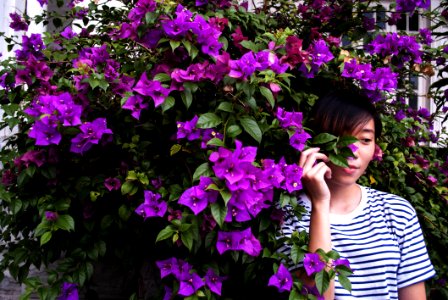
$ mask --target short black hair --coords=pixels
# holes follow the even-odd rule
[[[329,92],[317,100],[312,109],[311,113],[310,126],[315,134],[326,132],[339,136],[351,133],[361,125],[365,124],[371,119],[373,119],[375,128],[375,138],[381,137],[382,125],[380,117],[375,106],[369,98],[360,91],[352,88],[348,89],[336,89]]]

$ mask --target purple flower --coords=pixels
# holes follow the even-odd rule
[[[36,139],[35,144],[41,146],[47,146],[51,144],[55,144],[58,145],[62,138],[62,135],[58,132],[57,127],[57,119],[53,117],[44,117],[44,118],[37,120],[31,128],[28,134],[29,137]]]
[[[397,12],[413,12],[417,7],[420,8],[426,9],[430,7],[431,1],[429,0],[396,0],[396,8]]]
[[[178,294],[187,297],[192,295],[205,284],[198,274],[194,273],[193,273],[182,276],[184,277],[180,279],[180,284]]]
[[[45,219],[48,221],[53,222],[57,220],[58,218],[59,217],[57,212],[49,211],[45,211]]]
[[[41,6],[42,7],[48,3],[48,0],[37,0],[38,2]]]
[[[297,130],[291,137],[290,140],[290,144],[291,146],[299,151],[302,151],[304,148],[308,139],[312,136],[302,129],[299,129],[301,130]]]
[[[342,258],[340,258],[333,261],[333,266],[335,266],[336,267],[341,265],[346,267],[346,268],[350,269],[350,264],[348,259]]]
[[[287,129],[291,127],[302,128],[302,121],[303,117],[301,112],[289,112],[284,110],[280,107],[278,107],[277,111],[276,116],[279,121],[280,126]]]
[[[166,212],[167,208],[167,204],[164,200],[160,200],[161,196],[160,194],[156,194],[151,191],[145,189],[144,194],[144,199],[145,197],[144,203],[140,204],[135,210],[136,213],[142,216],[146,219],[146,218],[160,216],[158,217],[163,217]]]
[[[355,144],[351,144],[347,146],[354,154],[358,149],[358,148]]]
[[[222,283],[225,278],[225,277],[217,275],[211,267],[207,271],[205,277],[204,275],[205,284],[211,291],[220,296],[221,296]]]
[[[319,40],[315,42],[312,45],[311,49],[309,49],[313,64],[318,66],[318,67],[325,63],[326,63],[333,59],[334,57],[324,40]]]
[[[130,11],[128,15],[128,19],[134,21],[139,21],[143,17],[147,14],[146,13],[155,11],[157,4],[155,1],[151,0],[138,0],[136,3],[134,8]]]
[[[353,78],[362,82],[367,81],[371,78],[373,74],[371,70],[372,68],[373,67],[369,64],[358,64],[356,60],[352,59],[344,64],[344,69],[341,75],[341,76],[349,78]]]
[[[406,115],[404,111],[403,110],[399,110],[395,115],[395,119],[400,122],[401,121],[405,118],[406,118]]]
[[[257,148],[255,147],[242,147],[241,141],[235,140],[236,148],[234,152],[230,150],[220,147],[217,152],[214,152],[210,155],[209,160],[214,163],[213,168],[216,176],[221,179],[226,179],[231,186],[251,175],[247,172],[249,167],[254,161],[256,156]]]
[[[214,183],[212,179],[207,177],[201,177],[200,182],[198,186],[194,186],[186,190],[181,196],[178,203],[189,207],[194,213],[196,215],[202,211],[207,207],[209,203],[215,202],[218,196],[218,192],[214,190],[206,190],[209,185]]]
[[[73,32],[71,27],[69,26],[68,26],[59,34],[66,39],[70,40],[71,39],[76,36],[78,35],[74,32]]]
[[[248,228],[240,232],[240,239],[238,243],[237,249],[246,252],[248,255],[253,256],[258,256],[260,253],[262,249],[261,244],[252,233],[250,227],[248,227]]]
[[[421,63],[422,61],[422,51],[420,50],[420,46],[417,42],[415,36],[407,36],[405,35],[401,36],[396,33],[389,33],[385,35],[379,35],[370,43],[366,45],[366,49],[372,54],[377,54],[381,57],[385,58],[391,56],[393,64],[400,68],[403,67],[404,63],[410,62]]]
[[[157,267],[160,269],[161,274],[161,278],[163,278],[171,274],[172,274],[176,273],[174,271],[178,269],[178,262],[176,258],[175,257],[171,257],[171,258],[165,260],[157,261],[156,262]]]
[[[172,298],[172,289],[170,287],[164,286],[165,292],[163,299],[164,300],[171,300]]]
[[[146,73],[143,73],[133,90],[142,95],[146,96],[150,96],[154,101],[156,107],[162,104],[168,96],[171,90],[164,87],[159,81],[153,80],[148,80]]]
[[[282,264],[280,264],[279,269],[278,267],[277,273],[271,276],[268,283],[268,286],[274,286],[278,288],[279,292],[287,291],[291,291],[293,283],[292,277],[290,273],[286,267]]]
[[[261,253],[262,248],[260,243],[251,232],[251,228],[250,227],[242,231],[238,231],[226,232],[218,231],[218,237],[216,246],[219,253],[221,254],[228,250],[233,250],[238,251],[242,250],[251,256],[257,256]]]
[[[105,187],[110,191],[115,190],[116,190],[120,189],[121,185],[121,183],[119,179],[118,178],[114,178],[110,177],[111,178],[107,178],[104,182]]]
[[[302,188],[302,184],[301,180],[302,174],[302,168],[296,164],[290,164],[292,165],[287,165],[284,169],[285,182],[283,184],[283,188],[287,190],[290,194],[294,191],[301,190]]]
[[[229,63],[230,70],[228,76],[239,79],[246,79],[254,73],[256,66],[256,61],[253,52],[250,51],[245,54],[238,60],[230,60]]]
[[[438,179],[431,175],[430,174],[427,178],[427,182],[428,181],[430,186],[436,186],[438,182]]]
[[[319,254],[315,253],[306,253],[303,261],[305,270],[308,276],[311,276],[312,274],[320,272],[325,266],[325,264],[320,258]]]
[[[43,165],[46,161],[45,153],[43,150],[37,151],[39,150],[29,150],[21,156],[16,158],[14,161],[15,165],[18,167],[23,164],[27,167],[32,163],[36,164],[39,167]]]
[[[76,153],[82,154],[89,150],[94,144],[98,144],[104,134],[112,134],[111,130],[107,128],[107,123],[105,118],[99,118],[91,122],[87,122],[83,123],[80,127],[81,132],[71,140],[71,146],[70,151]]]
[[[130,110],[132,111],[131,115],[136,119],[139,120],[140,114],[142,110],[148,108],[149,104],[148,103],[144,103],[144,99],[142,96],[138,95],[134,95],[130,97],[129,97],[123,105],[122,108],[125,109]]]
[[[201,134],[201,132],[196,126],[198,120],[198,116],[196,114],[190,121],[182,122],[177,122],[177,139],[181,139],[186,138],[191,141],[199,138]]]
[[[312,295],[316,296],[316,299],[319,300],[325,300],[325,298],[321,295],[320,294],[316,286],[317,285],[309,286],[305,284],[304,284],[302,288],[301,293],[303,295]]]
[[[430,45],[433,40],[431,36],[431,30],[427,28],[422,28],[424,29],[420,29],[419,32],[423,43],[429,45]]]
[[[64,282],[61,288],[61,293],[58,297],[57,300],[78,300],[79,298],[78,290],[77,288],[77,284],[74,283]]]
[[[30,37],[29,37],[25,35],[22,36],[22,49],[19,49],[15,51],[17,60],[22,61],[26,61],[31,57],[29,56],[33,56],[38,60],[43,60],[44,58],[42,51],[45,47],[40,34],[31,34]]]
[[[192,14],[189,10],[184,8],[183,6],[179,4],[176,9],[176,18],[172,20],[167,20],[162,23],[162,27],[165,33],[168,37],[173,38],[183,36],[190,30],[191,26],[191,22]]]
[[[28,25],[25,20],[19,14],[15,13],[10,13],[9,15],[12,20],[12,21],[9,26],[15,31],[27,31],[28,29]]]
[[[13,184],[16,180],[16,176],[17,177],[11,169],[7,169],[2,172],[1,183],[1,184],[5,186],[9,186]]]

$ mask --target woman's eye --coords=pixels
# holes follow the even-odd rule
[[[361,142],[365,144],[369,144],[372,140],[373,139],[365,138],[364,139],[360,139]]]

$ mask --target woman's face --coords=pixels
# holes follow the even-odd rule
[[[332,175],[328,182],[329,186],[336,185],[348,185],[355,184],[359,178],[363,175],[370,162],[373,158],[375,151],[375,127],[374,120],[370,119],[367,123],[360,125],[355,131],[349,134],[359,139],[354,145],[358,148],[354,152],[354,157],[348,159],[349,168],[340,167],[330,164],[330,167],[332,171]]]

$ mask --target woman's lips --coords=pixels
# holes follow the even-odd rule
[[[350,166],[351,167],[346,168],[343,168],[343,171],[347,174],[351,175],[355,173],[356,172],[358,168]]]

